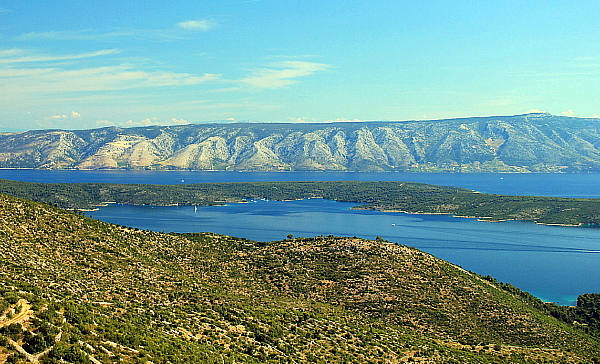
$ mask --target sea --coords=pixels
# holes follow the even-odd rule
[[[574,305],[578,295],[585,293],[600,293],[600,228],[582,227],[545,226],[522,221],[486,222],[443,215],[424,215],[352,210],[353,204],[317,199],[296,201],[270,201],[260,200],[214,207],[192,206],[136,206],[112,204],[87,214],[93,218],[122,225],[165,232],[212,232],[262,241],[280,240],[291,234],[297,238],[322,235],[351,236],[373,239],[378,236],[390,241],[414,247],[482,275],[489,275],[526,291],[543,300],[563,305]],[[304,172],[106,171],[1,169],[0,178],[47,183],[70,182],[148,183],[168,185],[213,182],[282,181],[332,181],[341,180],[376,181],[409,181],[467,188],[485,193],[590,198],[600,198],[600,174],[518,174],[488,173],[484,174],[430,173]]]

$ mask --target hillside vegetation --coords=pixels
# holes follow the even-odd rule
[[[420,251],[402,245],[354,238],[323,237],[292,239],[275,242],[259,242],[208,233],[166,234],[116,226],[40,203],[0,194],[0,361],[54,363],[246,363],[317,362],[526,363],[591,363],[599,361],[600,344],[588,326],[557,320],[551,310],[569,315],[568,309],[546,305],[519,291],[483,278]],[[593,316],[596,295],[582,297],[585,312]]]
[[[0,180],[0,192],[34,200],[55,204],[69,209],[89,209],[107,202],[141,205],[214,205],[247,201],[252,199],[289,200],[312,198],[321,198],[360,204],[354,208],[384,211],[397,211],[411,213],[446,214],[477,218],[488,221],[513,220],[529,220],[544,224],[587,225],[597,226],[600,222],[600,199],[593,199],[500,195],[479,193],[467,189],[408,182],[371,182],[349,181],[327,182],[266,182],[214,183],[179,185],[111,184],[101,183],[71,183],[48,184]]]
[[[521,115],[418,121],[392,121],[314,124],[310,123],[240,123],[119,128],[115,127],[87,130],[36,130],[19,133],[0,133],[0,168],[144,169],[185,170],[242,170],[265,171],[301,170],[352,171],[445,171],[468,172],[585,172],[600,170],[600,118],[577,118],[539,113]]]

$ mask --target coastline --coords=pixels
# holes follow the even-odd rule
[[[476,216],[456,215],[452,213],[439,213],[413,212],[402,210],[382,210],[365,208],[361,208],[359,205],[355,207],[351,207],[351,209],[360,210],[366,210],[377,211],[387,213],[400,213],[414,215],[447,215],[451,216],[455,218],[474,219],[479,222],[501,223],[504,222],[515,221],[532,222],[538,225],[549,226],[572,227],[593,226],[597,226],[592,224],[580,223],[576,224],[560,223],[544,223],[529,219],[495,219],[489,216]]]

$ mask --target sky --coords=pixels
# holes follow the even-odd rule
[[[4,0],[0,2],[0,132],[36,129],[86,129],[110,126],[124,127],[216,122],[306,122],[412,120],[519,114],[538,111],[578,117],[597,117],[600,112],[600,1],[596,0],[509,0],[472,1],[332,0],[279,1],[271,0],[168,1],[104,0]]]

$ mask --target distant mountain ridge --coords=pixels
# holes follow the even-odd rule
[[[426,121],[390,121],[372,122],[287,124],[281,123],[193,124],[176,126],[154,126],[131,128],[111,127],[87,130],[41,130],[0,134],[0,168],[145,169],[278,171],[283,170],[368,171],[441,171],[480,172],[577,172],[600,171],[600,118],[577,118],[539,113],[525,115],[480,117]]]

